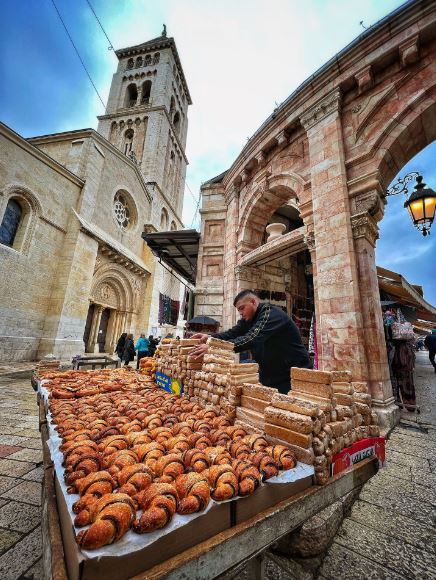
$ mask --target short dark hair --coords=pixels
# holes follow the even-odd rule
[[[234,306],[242,299],[248,296],[254,296],[255,298],[259,298],[255,291],[251,289],[245,289],[238,293],[234,299],[233,304]]]

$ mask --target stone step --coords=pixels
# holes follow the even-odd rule
[[[319,578],[324,578],[328,580],[404,580],[404,577],[387,568],[381,566],[373,560],[363,557],[360,553],[334,542],[330,548],[326,557],[324,560],[319,572]]]
[[[428,434],[416,429],[408,429],[400,426],[396,427],[394,432],[400,434],[404,435],[407,437],[413,438],[422,439],[426,441],[432,440],[436,441],[436,428],[434,429],[428,428]]]
[[[417,469],[422,470],[426,472],[431,472],[430,468],[430,464],[428,459],[413,456],[394,450],[390,450],[389,447],[386,451],[386,458],[388,462],[392,461],[396,463]]]
[[[421,522],[398,513],[392,510],[373,505],[365,501],[357,500],[353,506],[350,519],[361,524],[372,528],[382,533],[388,534],[402,540],[407,538],[407,542],[415,546],[436,556],[436,530]]]
[[[426,503],[421,504],[417,502],[416,497],[406,493],[397,493],[385,488],[378,488],[376,493],[366,489],[366,485],[361,492],[360,499],[386,509],[390,509],[407,517],[420,521],[427,525],[431,525],[434,510],[430,504]]]
[[[416,501],[426,503],[436,507],[436,496],[433,494],[429,494],[428,489],[419,483],[410,480],[398,479],[394,474],[390,475],[389,468],[381,470],[381,471],[365,485],[365,490],[376,494],[385,490],[389,490],[395,494],[399,494],[406,493],[412,497],[414,497]]]
[[[436,459],[436,443],[433,444],[433,448],[429,447],[428,448],[424,448],[418,445],[408,442],[401,441],[401,442],[394,441],[388,443],[387,448],[388,451],[394,451],[415,457],[425,459],[427,460]]]
[[[436,577],[436,563],[433,555],[405,541],[356,522],[348,518],[343,523],[336,537],[335,541],[346,548],[353,549],[364,557],[372,560],[405,578],[429,578]],[[407,539],[407,529],[404,535]]]
[[[426,439],[415,437],[410,437],[403,433],[398,432],[395,430],[391,435],[387,443],[388,447],[392,444],[404,446],[405,450],[409,444],[415,447],[420,448],[425,450],[429,450],[436,453],[436,447],[435,443],[432,439],[426,438]]]

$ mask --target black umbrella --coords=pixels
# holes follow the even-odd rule
[[[210,317],[206,316],[195,316],[194,318],[188,321],[188,324],[194,324],[211,325],[215,325],[215,326],[219,325],[219,322]]]

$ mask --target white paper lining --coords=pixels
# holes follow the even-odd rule
[[[98,558],[112,556],[121,556],[138,551],[150,545],[163,536],[185,526],[193,520],[200,518],[206,515],[216,503],[225,503],[210,501],[206,509],[201,512],[188,515],[175,514],[171,521],[163,528],[150,533],[138,534],[130,530],[116,543],[92,551],[80,550],[86,558]],[[72,506],[79,498],[79,494],[67,494],[67,486],[64,480],[63,453],[59,450],[62,440],[55,428],[50,411],[48,411],[47,416],[49,431],[49,438],[47,442],[57,477],[65,499],[73,526],[76,534],[81,530],[88,527],[78,528],[74,526],[75,515],[72,510]],[[273,485],[289,483],[314,475],[314,467],[298,462],[295,468],[285,471],[263,483],[260,485]],[[43,385],[44,381],[40,381],[37,386],[43,400],[48,401],[49,392]],[[251,496],[237,497],[226,501],[239,501]]]

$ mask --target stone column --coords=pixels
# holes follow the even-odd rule
[[[324,98],[322,102],[309,109],[301,118],[302,124],[307,131],[311,169],[311,181],[314,233],[316,244],[316,254],[313,260],[319,355],[319,365],[321,370],[350,370],[354,380],[367,380],[368,376],[357,268],[350,218],[350,212],[340,112],[341,98],[340,90],[335,90]]]
[[[223,318],[222,323],[224,330],[234,325],[236,318],[236,312],[233,306],[233,300],[236,293],[237,284],[235,273],[235,267],[237,264],[236,250],[237,242],[237,235],[239,223],[239,191],[233,183],[225,195],[225,202],[227,207],[227,211],[225,227],[224,264],[224,289]]]
[[[379,416],[381,426],[386,429],[394,426],[399,419],[399,410],[394,401],[390,379],[381,309],[375,257],[375,243],[378,236],[378,229],[376,221],[367,211],[352,216],[351,221],[358,267],[359,278],[361,282],[359,286],[361,299],[364,335],[368,374],[368,383],[373,401],[373,405]]]
[[[94,309],[93,318],[91,326],[90,336],[87,351],[94,353],[95,351],[95,347],[97,342],[98,334],[99,326],[100,328],[101,317],[104,307],[99,305],[95,305]]]
[[[308,249],[310,253],[312,268],[313,281],[314,297],[314,311],[316,323],[316,333],[314,337],[316,343],[318,354],[320,350],[319,332],[318,313],[317,308],[319,299],[318,298],[318,289],[316,263],[316,245],[314,233],[312,229],[309,229],[305,236],[305,241]]]

